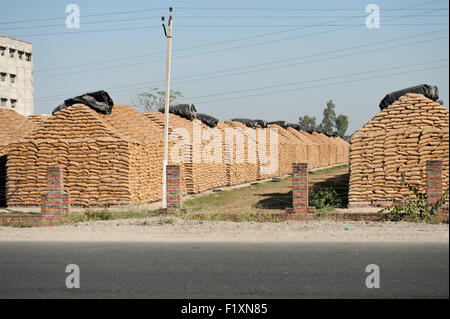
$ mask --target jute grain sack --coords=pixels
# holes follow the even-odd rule
[[[349,202],[367,202],[387,200],[404,200],[412,197],[410,192],[405,187],[405,183],[418,186],[421,192],[425,190],[426,159],[439,159],[443,161],[443,188],[448,190],[448,156],[449,152],[448,143],[448,130],[449,114],[446,108],[420,95],[413,95],[407,94],[377,115],[353,135],[351,139],[350,172],[350,183]],[[367,183],[362,185],[361,171],[367,173]],[[367,187],[375,191],[366,192]]]

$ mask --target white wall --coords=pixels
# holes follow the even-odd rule
[[[11,99],[17,100],[16,105],[14,109],[20,114],[27,116],[34,113],[33,88],[33,57],[31,54],[31,61],[26,61],[26,53],[32,53],[32,47],[31,43],[17,40],[0,35],[0,54],[2,54],[1,47],[5,47],[4,55],[0,57],[0,73],[5,73],[7,74],[5,82],[0,80],[0,99],[5,98],[7,99],[7,106],[5,107],[11,108]],[[10,83],[10,74],[15,74],[16,76],[15,83]],[[10,57],[9,49],[15,49],[14,57]],[[19,59],[19,51],[24,52],[21,60]]]

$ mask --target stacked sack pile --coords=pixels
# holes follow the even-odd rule
[[[236,137],[233,137],[232,150],[226,150],[227,153],[232,151],[232,156],[228,153],[228,161],[232,161],[227,166],[227,176],[229,185],[237,185],[258,180],[258,148],[256,130],[248,127],[241,122],[233,121],[225,121],[223,126],[230,128],[232,132],[241,132],[244,137],[239,143],[243,143],[239,151],[237,147]],[[237,161],[238,156],[238,152],[243,152],[243,160]],[[224,141],[226,137],[226,133],[223,133]],[[244,133],[252,131],[254,133],[248,134]],[[225,140],[224,142],[224,148],[225,146]]]
[[[7,205],[39,205],[41,195],[46,189],[46,171],[48,166],[62,166],[64,170],[64,179],[65,187],[69,193],[73,205],[91,206],[121,204],[135,202],[153,201],[161,198],[162,138],[154,136],[141,135],[152,128],[153,123],[137,112],[126,106],[116,106],[110,116],[102,115],[84,105],[77,104],[58,112],[44,122],[28,136],[11,144],[8,156],[7,171],[8,175],[7,188]]]
[[[3,155],[7,153],[8,145],[13,142],[25,136],[31,132],[39,124],[28,117],[26,117],[19,114],[15,111],[11,109],[0,108],[0,155]]]
[[[29,133],[39,125],[28,118],[21,115],[11,109],[0,108],[0,207],[6,206],[6,193],[7,171],[6,167],[8,154],[10,149],[10,145],[19,139],[29,134]]]
[[[214,129],[210,128],[197,119],[192,121],[174,114],[169,113],[169,136],[178,139],[171,142],[175,143],[169,149],[169,164],[175,164],[180,165],[181,169],[183,183],[182,188],[183,194],[190,193],[197,193],[206,190],[228,185],[226,171],[226,165],[224,159],[224,149],[222,135],[219,140],[213,136]],[[159,128],[159,133],[162,137],[164,125],[164,114],[160,112],[150,112],[144,114],[147,118],[157,124]],[[212,159],[210,162],[201,160],[203,157]],[[202,143],[198,145],[194,145],[194,132],[198,136],[195,136],[195,143]],[[209,154],[202,154],[203,150]],[[188,134],[182,134],[183,130]],[[215,161],[215,156],[219,157]],[[197,129],[194,130],[194,124]],[[193,151],[196,147],[196,152]]]
[[[6,197],[8,205],[39,205],[41,194],[46,192],[46,174],[48,166],[60,166],[64,167],[65,185],[73,205],[96,206],[151,202],[161,199],[164,114],[159,112],[140,113],[128,106],[120,105],[114,106],[110,115],[103,115],[82,104],[77,104],[57,112],[52,116],[33,115],[26,118],[11,110],[1,110],[0,151],[8,154],[7,167]],[[268,126],[278,130],[278,169],[270,174],[261,174],[260,167],[269,165],[260,162],[257,130],[235,121],[218,122],[213,130],[198,120],[192,121],[170,113],[170,133],[173,138],[178,129],[185,130],[189,140],[180,144],[180,136],[169,141],[169,164],[181,164],[172,158],[172,150],[178,150],[178,159],[182,159],[181,167],[183,193],[195,193],[224,186],[240,184],[291,173],[293,162],[308,162],[310,168],[332,165],[336,156],[338,164],[347,162],[348,144],[340,138],[327,137],[322,134],[299,131],[291,127],[285,129],[275,123]],[[237,145],[234,137],[231,150],[226,148],[226,128],[244,132],[243,154],[245,160],[241,163],[236,162]],[[215,154],[218,150],[222,159],[217,163],[205,161],[200,151]],[[202,131],[201,145],[193,145],[194,124]],[[265,129],[266,137],[265,145],[266,154],[270,154],[270,131]],[[226,159],[233,151],[233,161],[227,164]],[[328,150],[336,144],[336,155]],[[195,159],[193,154],[199,154],[200,158]],[[195,147],[200,153],[193,152]]]
[[[311,170],[312,169],[320,167],[320,144],[315,137],[311,134],[305,131],[300,131],[301,135],[302,134],[303,138],[309,141],[307,145],[307,150],[308,166]]]
[[[290,135],[287,130],[276,124],[271,124],[266,127],[276,129],[278,133],[278,174],[276,175],[281,176],[287,174],[292,173],[292,164],[294,160],[295,149],[294,144],[291,133]]]
[[[404,201],[413,199],[414,195],[408,190],[407,184],[417,187],[421,192],[425,192],[426,174],[426,160],[443,160],[443,190],[449,189],[449,112],[447,108],[419,94],[408,93],[379,113],[362,128],[351,137],[350,164],[350,182],[349,201],[352,206],[383,203],[393,201]]]

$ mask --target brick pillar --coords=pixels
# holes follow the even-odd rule
[[[41,210],[40,221],[42,226],[48,226],[52,225],[56,221],[58,221],[69,214],[70,202],[69,194],[64,192],[63,177],[63,171],[62,167],[47,167],[47,194],[41,194]]]
[[[166,165],[166,186],[167,184],[166,197],[167,209],[162,211],[162,213],[174,213],[176,210],[181,208],[182,195],[181,184],[181,169],[179,165]]]
[[[314,217],[315,207],[308,206],[308,163],[293,163],[293,178],[292,176],[293,183],[292,192],[293,204],[293,208],[286,208],[287,215],[287,219],[294,220],[308,220]]]
[[[428,160],[426,163],[426,183],[427,205],[428,207],[435,205],[441,198],[443,193],[442,190],[442,160]]]
[[[293,175],[292,180],[293,186],[292,190],[293,206],[293,213],[307,213],[308,205],[308,167],[307,163],[293,163]]]

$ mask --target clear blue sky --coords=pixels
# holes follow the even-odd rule
[[[348,135],[360,127],[378,112],[379,101],[390,91],[424,83],[438,86],[441,98],[448,108],[449,89],[448,46],[448,2],[419,0],[375,1],[263,1],[259,0],[235,1],[166,1],[46,0],[38,1],[24,0],[2,1],[0,15],[0,33],[33,43],[35,113],[48,114],[65,99],[85,92],[104,89],[109,92],[116,104],[132,104],[136,94],[152,87],[164,88],[166,43],[160,23],[160,15],[167,15],[167,7],[174,6],[174,35],[173,42],[172,89],[183,92],[184,96],[179,102],[193,103],[199,112],[210,114],[222,120],[238,117],[258,118],[296,122],[301,114],[316,116],[320,123],[323,109],[330,98],[335,102],[337,114],[347,114],[350,120]],[[81,12],[81,29],[67,29],[65,25],[65,7],[71,3],[78,4]],[[380,29],[365,28],[365,8],[370,2],[380,6]]]

